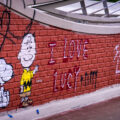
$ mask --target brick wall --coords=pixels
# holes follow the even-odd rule
[[[49,101],[71,97],[86,93],[92,92],[96,90],[110,85],[120,83],[119,68],[119,49],[120,34],[112,35],[94,35],[81,33],[77,33],[70,31],[57,28],[51,26],[47,26],[18,15],[7,9],[1,6],[0,9],[0,42],[1,46],[0,57],[0,71],[1,69],[0,76],[0,82],[1,88],[4,87],[4,92],[7,91],[9,92],[9,95],[4,96],[1,92],[0,103],[0,112],[19,108],[20,104],[22,103],[20,95],[20,82],[24,69],[21,62],[18,58],[19,53],[21,49],[23,39],[27,34],[31,34],[34,36],[36,47],[35,46],[36,51],[35,58],[29,68],[30,70],[34,70],[35,66],[38,65],[38,71],[34,75],[32,79],[31,94],[29,97],[33,102],[33,106],[49,102]],[[8,70],[8,74],[9,78],[2,84],[3,77],[2,76],[2,72],[4,72]],[[3,63],[10,66],[5,69],[3,70]],[[7,98],[7,101],[6,105],[3,105],[2,102],[4,103],[3,98]],[[9,76],[9,72],[13,73]],[[11,68],[11,71],[8,69],[7,68]]]

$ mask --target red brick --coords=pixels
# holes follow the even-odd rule
[[[12,57],[17,56],[17,52],[15,51],[9,51],[8,53],[8,57]]]
[[[56,31],[54,30],[49,30],[48,33],[48,35],[52,36],[55,35]]]
[[[82,94],[91,92],[109,85],[116,84],[120,83],[120,76],[115,74],[117,61],[113,61],[115,54],[114,48],[119,43],[120,39],[120,35],[92,35],[72,32],[72,31],[62,29],[50,26],[49,27],[41,24],[37,22],[33,22],[33,24],[31,28],[30,33],[35,33],[36,47],[36,54],[35,59],[33,63],[30,68],[32,71],[36,65],[39,65],[39,70],[34,76],[32,80],[32,85],[31,94],[30,98],[34,101],[34,105],[42,104],[51,101],[51,100],[62,99]],[[5,59],[7,64],[12,64],[13,68],[14,75],[12,79],[4,85],[5,89],[10,92],[10,104],[6,109],[5,107],[5,111],[14,109],[19,106],[21,100],[19,94],[20,86],[20,82],[23,72],[23,68],[20,61],[17,57],[19,53],[24,34],[27,32],[26,28],[31,20],[20,16],[11,12],[11,17],[10,32],[17,36],[21,37],[18,39],[8,33],[7,37],[13,40],[15,43],[14,45],[10,40],[6,39],[5,43],[0,53],[0,57]],[[64,40],[67,39],[66,54],[68,57],[69,53],[69,45],[71,40],[77,40],[81,39],[84,41],[89,38],[89,42],[86,46],[88,50],[87,53],[88,57],[85,61],[83,58],[83,44],[81,50],[81,56],[77,59],[77,49],[75,49],[75,54],[73,58],[68,58],[68,60],[65,64],[63,61],[64,51]],[[68,73],[70,68],[72,72],[72,78],[69,79],[73,88],[68,90],[66,87],[62,90],[60,88],[60,81],[62,73]],[[87,84],[85,87],[85,75],[86,71],[88,74],[92,71],[98,71],[96,89],[94,84],[87,82]],[[47,65],[51,57],[51,48],[49,47],[49,43],[55,41],[56,41],[56,46],[53,50],[53,59],[56,60],[56,63],[52,65]],[[77,81],[77,90],[74,89],[74,81],[75,77],[74,68],[76,66],[80,68],[80,72]],[[58,88],[58,92],[53,92],[54,80],[54,75],[55,69],[57,72],[57,79],[56,84]],[[6,29],[7,29],[6,25],[3,25],[3,29],[0,30],[1,33],[5,34]],[[4,9],[1,5],[1,9],[0,16]],[[83,76],[83,81],[81,87],[81,76]],[[36,80],[43,80],[37,83]],[[3,38],[3,36],[0,36],[1,41]],[[0,108],[0,112],[4,110]]]
[[[39,33],[39,35],[44,36],[51,34],[50,33],[49,34],[47,30],[41,30]]]

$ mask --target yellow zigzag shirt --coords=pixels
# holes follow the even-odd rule
[[[28,71],[25,69],[24,69],[20,83],[20,85],[24,87],[24,88],[23,92],[27,92],[31,91],[32,80],[33,76],[33,71],[28,70]]]

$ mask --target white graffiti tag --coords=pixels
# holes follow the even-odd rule
[[[5,91],[4,88],[4,86],[2,85],[6,84],[4,83],[10,80],[12,78],[13,74],[12,66],[8,64],[7,65],[4,59],[0,59],[0,87],[1,85],[0,90],[0,107],[6,107],[9,103],[9,91]]]
[[[114,61],[117,60],[116,67],[116,74],[120,74],[119,65],[120,53],[120,45],[116,45],[114,50],[115,50],[116,53],[114,57]]]

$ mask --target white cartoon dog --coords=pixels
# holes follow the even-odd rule
[[[6,64],[5,60],[4,59],[0,59],[0,107],[6,107],[9,103],[9,91],[5,91],[4,88],[4,86],[2,85],[6,84],[4,83],[10,80],[12,78],[13,74],[12,66],[10,64]]]

